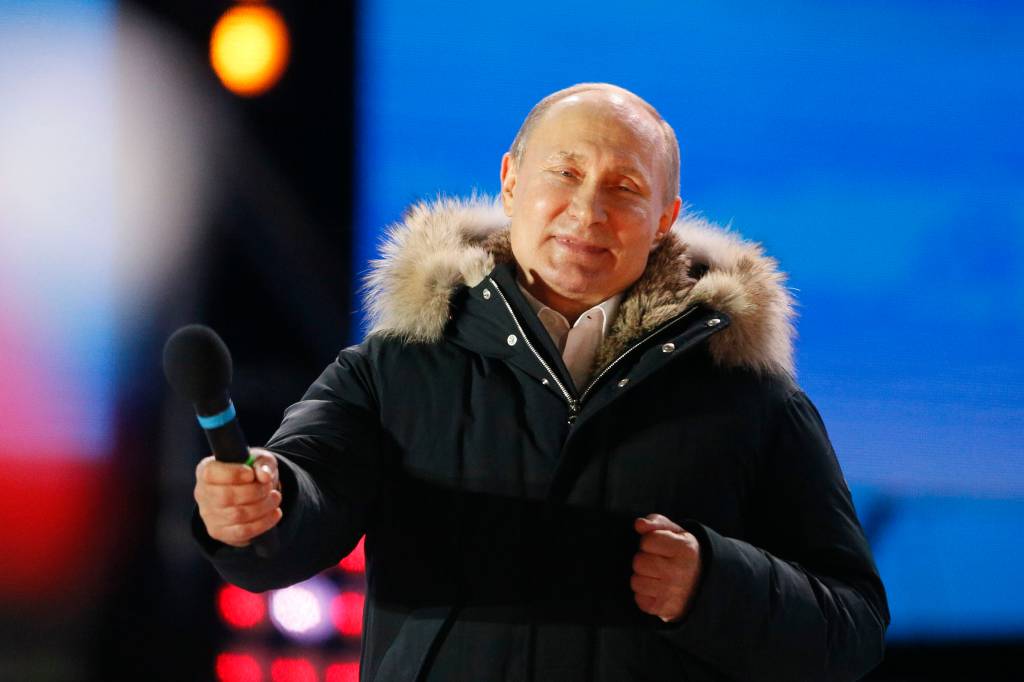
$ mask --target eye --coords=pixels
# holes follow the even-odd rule
[[[640,195],[641,191],[639,187],[631,181],[621,181],[613,186],[614,191],[618,193],[636,195]]]

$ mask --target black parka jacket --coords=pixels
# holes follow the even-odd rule
[[[254,592],[293,584],[337,562],[366,534],[367,590],[360,680],[579,681],[856,680],[880,661],[889,617],[885,594],[819,414],[792,380],[790,298],[774,263],[754,245],[692,218],[683,218],[651,257],[643,277],[627,292],[599,353],[591,384],[577,391],[552,342],[515,283],[504,218],[490,203],[449,201],[415,207],[392,233],[369,279],[368,304],[376,326],[361,345],[343,350],[284,419],[267,447],[280,456],[284,512],[279,553],[267,559],[211,540],[196,515],[193,528],[202,549],[225,579]],[[680,622],[664,623],[636,607],[629,582],[639,538],[632,521],[649,513],[660,513],[694,533],[701,545],[702,575],[692,607]]]

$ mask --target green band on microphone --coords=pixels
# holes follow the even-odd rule
[[[226,409],[219,413],[211,416],[205,416],[197,415],[198,420],[203,429],[210,430],[223,426],[236,418],[236,412],[233,404],[229,399],[229,403]]]

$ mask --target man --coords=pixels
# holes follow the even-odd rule
[[[368,598],[364,622],[361,680],[853,680],[880,661],[888,615],[884,592],[819,415],[793,380],[789,297],[774,263],[754,245],[690,217],[679,221],[679,152],[673,131],[650,105],[626,90],[605,84],[583,84],[552,94],[533,110],[501,164],[501,211],[482,201],[445,201],[414,207],[390,237],[370,276],[367,302],[375,325],[365,342],[342,352],[287,415],[252,469],[205,460],[197,468],[195,533],[204,551],[226,580],[256,591],[287,586],[335,563],[366,534]],[[262,559],[247,544],[272,526],[279,526],[281,551]]]

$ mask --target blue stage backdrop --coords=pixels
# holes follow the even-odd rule
[[[581,81],[608,81],[628,87],[651,101],[675,128],[682,144],[682,197],[690,209],[763,243],[789,273],[800,304],[798,355],[801,382],[824,414],[889,591],[893,616],[891,641],[1024,637],[1024,594],[1018,580],[1024,554],[1024,259],[1024,6],[1009,2],[741,2],[431,3],[377,0],[363,4],[360,31],[359,211],[355,270],[364,271],[385,225],[398,219],[406,204],[439,194],[497,193],[499,159],[530,106],[550,91]]]

